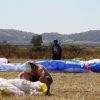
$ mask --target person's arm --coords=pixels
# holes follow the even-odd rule
[[[45,77],[45,72],[43,70],[41,73],[41,77],[40,75],[39,81],[46,84],[48,88],[47,91],[46,95],[50,95],[50,84],[46,76]]]
[[[19,79],[23,79],[22,78],[24,74],[24,71],[22,71],[18,76]]]
[[[49,85],[49,82],[45,76],[46,76],[46,74],[44,70],[42,68],[40,71],[40,76],[39,81],[43,82],[44,83],[49,87],[50,83]]]
[[[54,48],[53,47],[55,46],[52,45],[51,49],[52,51],[52,55],[54,52]]]
[[[59,55],[62,51],[62,49],[60,45],[58,43],[58,53]]]

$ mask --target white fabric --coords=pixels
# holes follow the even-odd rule
[[[22,96],[28,94],[32,95],[33,94],[43,94],[43,89],[42,91],[41,87],[44,83],[39,82],[41,81],[33,82],[21,79],[14,79],[4,80],[0,79],[0,90],[5,90],[6,89],[10,91],[12,93],[14,93],[20,96]]]
[[[8,59],[4,58],[0,58],[0,62],[3,63],[8,63]]]
[[[0,71],[21,71],[25,70],[26,66],[26,63],[28,62],[22,63],[1,63],[0,61]]]
[[[93,59],[91,60],[86,61],[83,63],[87,64],[96,63],[100,63],[100,59]]]

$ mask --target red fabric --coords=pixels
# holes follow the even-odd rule
[[[8,63],[12,63],[9,59],[8,62]]]
[[[87,65],[86,66],[91,72],[92,70],[91,66]]]

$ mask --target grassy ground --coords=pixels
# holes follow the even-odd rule
[[[91,72],[89,73],[50,73],[53,78],[54,81],[52,85],[51,86],[51,94],[53,95],[49,96],[44,96],[36,95],[28,96],[30,95],[20,97],[16,95],[6,95],[0,96],[0,100],[100,100],[100,73],[97,73]],[[16,78],[19,73],[20,72],[0,72],[0,77],[2,78],[11,79]],[[24,62],[30,60],[36,61],[32,59],[11,59],[12,62]]]
[[[28,96],[30,95],[19,97],[16,95],[3,95],[3,97],[0,97],[0,100],[100,100],[100,75],[99,73],[95,73],[91,72],[89,73],[51,73],[52,76],[54,81],[52,85],[51,86],[51,94],[53,95],[49,96],[44,96],[36,95]],[[20,72],[0,72],[0,77],[8,79],[16,78],[19,73]]]

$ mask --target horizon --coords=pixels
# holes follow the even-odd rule
[[[39,33],[30,32],[21,30],[13,29],[0,29],[3,30],[13,30],[25,32],[36,34],[37,34]],[[45,32],[38,35],[40,35],[45,33],[49,34],[47,33],[56,33],[60,34],[62,33],[54,32]],[[77,33],[65,34],[67,35],[76,34],[83,33],[81,32]],[[83,32],[95,31],[99,31],[97,30],[90,30],[86,31]],[[64,35],[63,33],[62,35]]]

